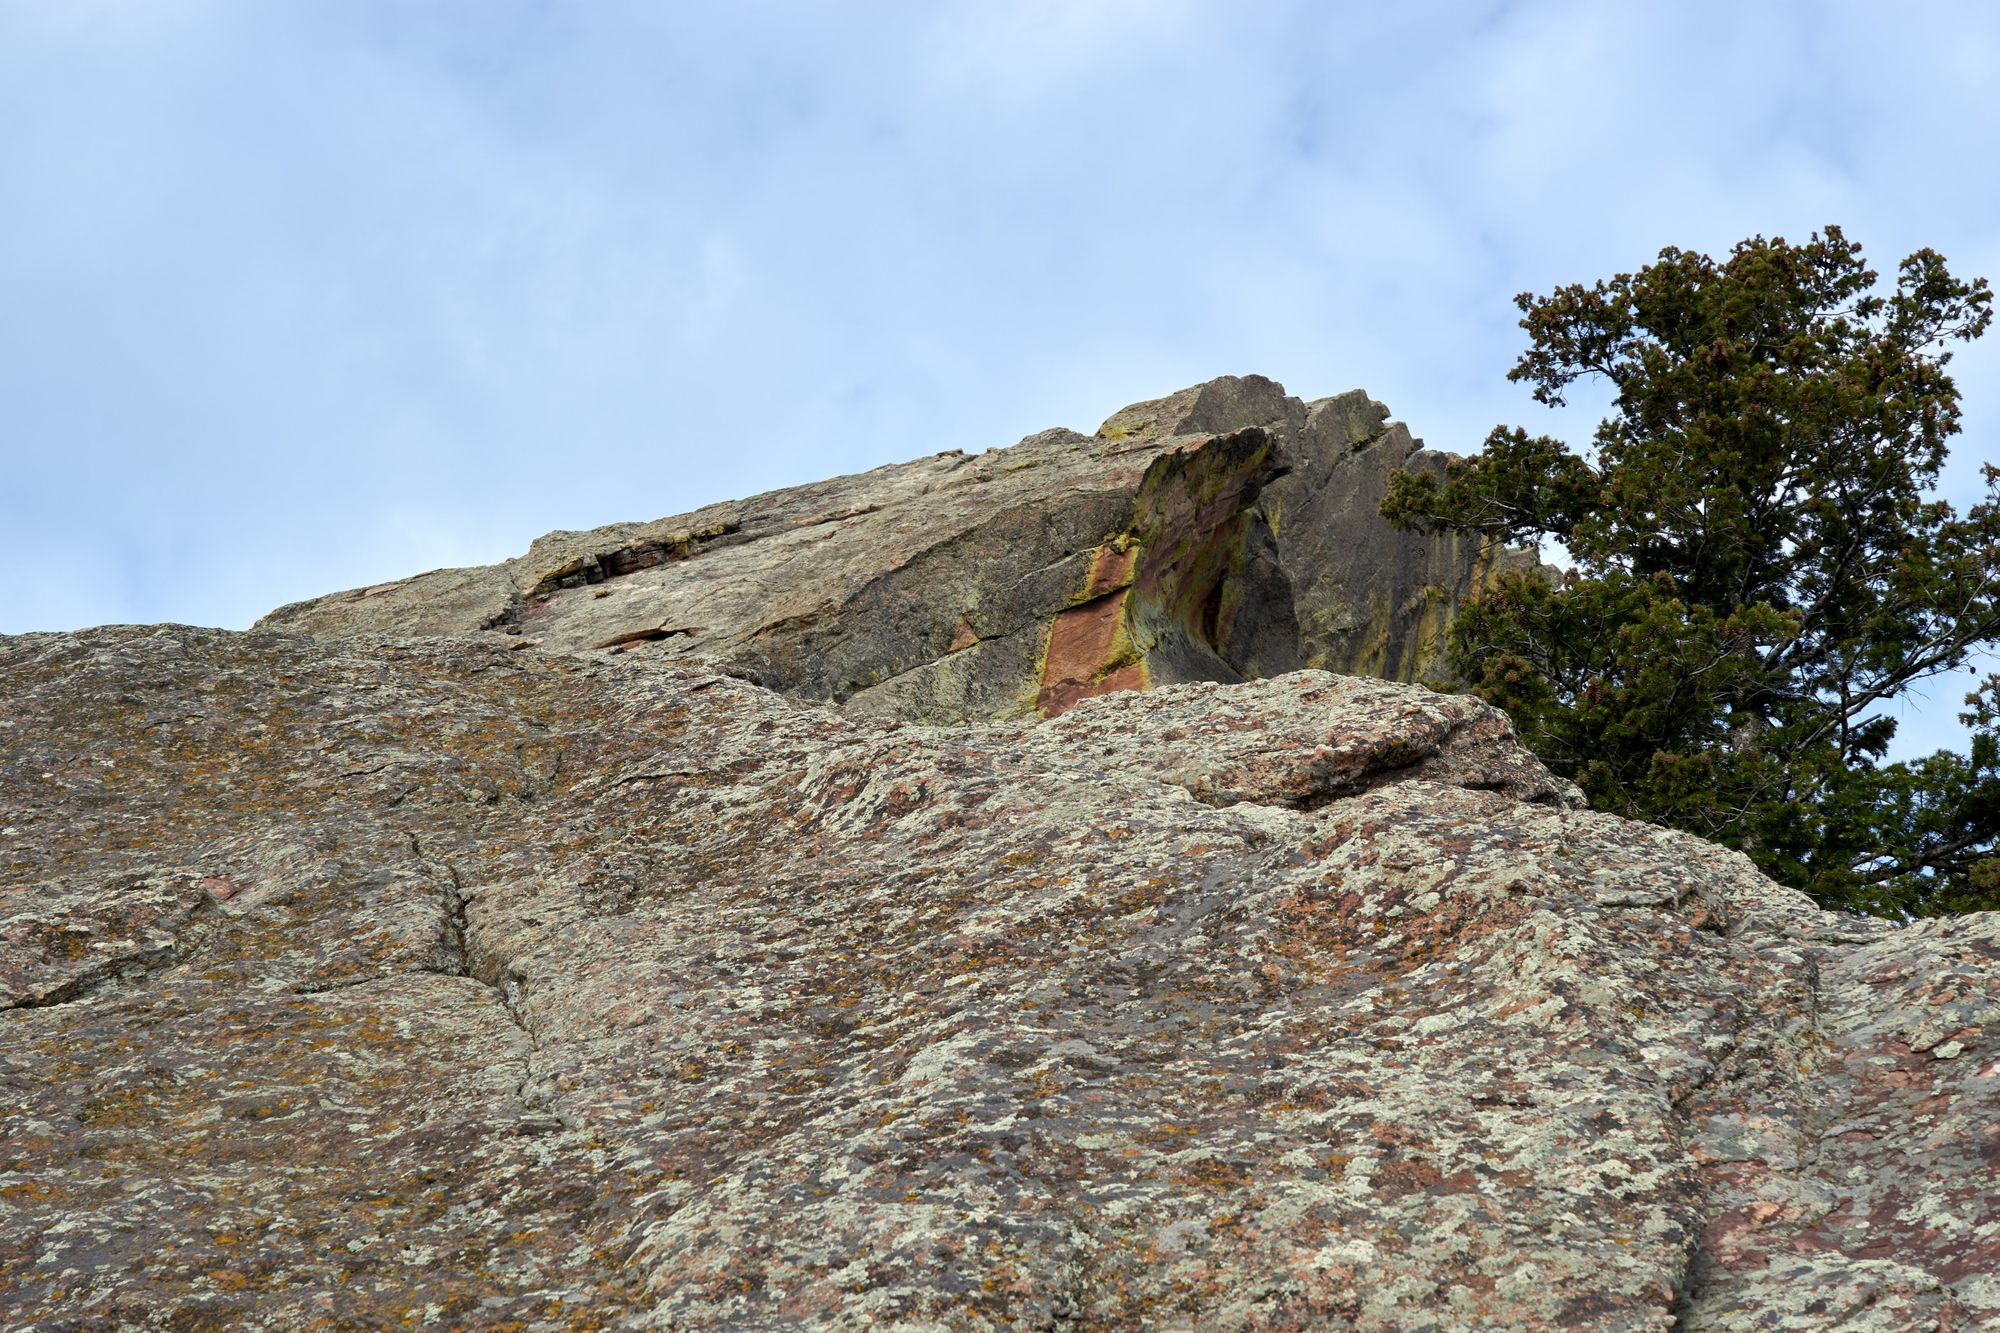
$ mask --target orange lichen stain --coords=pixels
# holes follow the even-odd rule
[[[1115,544],[1098,547],[1082,599],[1089,600],[1131,585],[1140,550],[1139,546],[1133,543]]]
[[[1060,714],[1081,699],[1103,692],[1097,683],[1105,673],[1120,633],[1126,592],[1119,590],[1058,613],[1051,625],[1043,667],[1041,687],[1037,696],[1037,707],[1046,717]]]
[[[1097,688],[1092,692],[1100,694],[1126,690],[1143,690],[1148,686],[1144,663],[1135,661],[1122,665],[1107,673],[1097,681]]]
[[[1147,688],[1145,666],[1133,649],[1126,622],[1128,601],[1142,549],[1141,544],[1122,536],[1096,549],[1085,583],[1072,604],[1052,619],[1045,642],[1036,707],[1045,716],[1054,716],[1086,697],[1127,689]]]

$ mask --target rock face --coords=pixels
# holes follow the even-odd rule
[[[702,657],[791,695],[839,702],[855,713],[937,723],[1052,715],[1095,693],[1176,683],[1264,678],[1307,666],[1414,681],[1432,669],[1451,608],[1499,562],[1534,563],[1527,553],[1481,549],[1458,538],[1395,533],[1377,512],[1389,475],[1401,468],[1444,466],[1360,392],[1306,404],[1258,376],[1222,379],[1116,413],[1093,438],[1057,429],[979,456],[950,453],[659,520],[542,537],[525,556],[501,566],[443,571],[284,607],[260,625],[322,634],[491,632],[557,651],[640,646],[655,657]]]
[[[1266,484],[1258,496],[1257,518],[1273,535],[1278,566],[1288,578],[1303,665],[1340,673],[1412,681],[1438,677],[1440,652],[1452,614],[1467,592],[1503,568],[1535,569],[1539,561],[1533,552],[1486,546],[1460,535],[1397,533],[1378,513],[1391,476],[1402,469],[1442,473],[1449,455],[1424,449],[1402,423],[1388,421],[1388,409],[1359,390],[1305,404],[1265,378],[1224,378],[1116,413],[1099,431],[1099,438],[1121,441],[1197,434],[1244,426],[1258,426],[1280,441],[1290,471]]]
[[[0,639],[0,1326],[45,1328],[1962,1329],[2000,1325],[2000,916],[1892,925],[1829,915],[1702,841],[1588,812],[1513,741],[1505,718],[1466,698],[1311,671],[1081,698],[1059,716],[934,729],[779,695],[708,663],[647,651],[510,651],[507,635],[406,639],[162,628]],[[1231,430],[1196,448],[1127,457],[1141,481],[1078,526],[1092,581],[1170,606],[1208,561],[1261,558],[1265,538],[1229,488],[1268,484],[1269,436]],[[576,643],[615,627],[584,584],[540,602],[468,574],[430,578],[450,616],[514,607],[547,638]],[[825,620],[796,638],[805,693],[860,678]],[[1174,513],[1214,541],[1165,560],[1157,538],[1107,552],[1088,543]],[[1014,495],[1000,462],[934,461],[897,475],[990,476],[983,493]],[[1198,645],[1223,661],[1266,640],[1233,628]],[[425,607],[395,591],[369,601],[408,627]],[[796,523],[758,540],[838,543]],[[882,477],[823,491],[833,511]]]

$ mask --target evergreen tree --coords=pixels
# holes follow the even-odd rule
[[[1608,381],[1616,399],[1586,458],[1553,439],[1503,427],[1443,478],[1399,475],[1382,510],[1401,527],[1464,529],[1509,542],[1561,541],[1575,566],[1556,582],[1518,573],[1473,596],[1454,623],[1449,662],[1462,681],[1512,714],[1525,740],[1553,769],[1579,782],[1595,808],[1682,828],[1743,849],[1767,872],[1830,905],[1896,916],[2000,907],[2000,677],[1968,697],[1971,752],[1889,763],[1890,702],[1912,686],[1959,670],[2000,635],[2000,472],[1987,468],[1988,498],[1962,515],[1935,497],[1935,482],[1961,418],[1947,344],[1986,332],[1993,302],[1986,281],[1960,282],[1928,248],[1905,259],[1887,291],[1837,227],[1798,245],[1756,236],[1721,259],[1670,248],[1637,273],[1518,299],[1530,345],[1510,375],[1552,408],[1586,376]]]

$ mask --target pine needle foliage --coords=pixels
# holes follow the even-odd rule
[[[2000,907],[2000,678],[1967,697],[1970,751],[1890,763],[1891,703],[1914,685],[1960,671],[2000,635],[2000,472],[1987,468],[1988,497],[1961,514],[1934,492],[1961,414],[1948,348],[1988,330],[1993,300],[1986,280],[1959,281],[1935,251],[1918,250],[1886,285],[1836,226],[1800,244],[1754,236],[1720,259],[1671,247],[1639,272],[1517,299],[1530,345],[1509,375],[1553,408],[1579,380],[1608,381],[1614,404],[1584,457],[1554,439],[1503,426],[1443,477],[1398,475],[1382,511],[1402,528],[1463,530],[1515,544],[1559,540],[1574,564],[1562,578],[1509,573],[1472,597],[1455,622],[1448,659],[1461,681],[1513,715],[1524,739],[1554,770],[1579,782],[1595,808],[1687,830],[1745,850],[1766,872],[1834,907],[1900,917]]]

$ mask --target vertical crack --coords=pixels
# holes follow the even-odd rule
[[[494,992],[511,1022],[527,1040],[530,1054],[522,1062],[522,1076],[514,1091],[515,1098],[526,1108],[543,1113],[525,1118],[517,1126],[523,1133],[540,1133],[577,1127],[569,1118],[548,1111],[549,1096],[532,1090],[537,1078],[534,1061],[541,1049],[539,1037],[522,1013],[522,990],[525,978],[504,963],[495,961],[492,967],[481,965],[475,956],[469,920],[470,897],[456,863],[447,857],[434,860],[426,855],[420,835],[408,833],[412,852],[424,867],[441,869],[446,899],[445,934],[446,974],[475,980]]]
[[[408,834],[413,854],[425,867],[442,869],[445,894],[445,947],[446,965],[442,974],[470,978],[488,987],[499,997],[512,1022],[528,1039],[532,1050],[540,1050],[538,1036],[524,1018],[521,1008],[522,977],[503,963],[490,969],[476,965],[468,914],[471,897],[466,891],[461,873],[453,860],[429,858],[417,833]]]
[[[1699,1292],[1711,1273],[1712,1261],[1697,1232],[1689,1240],[1684,1249],[1683,1262],[1667,1311],[1671,1320],[1670,1329],[1677,1330],[1685,1328],[1694,1308]]]
[[[1717,1204],[1689,1155],[1691,1109],[1698,1099],[1735,1080],[1752,1016],[1740,1000],[1728,999],[1728,1028],[1722,1047],[1707,1057],[1707,1066],[1677,1092],[1670,1090],[1669,1105],[1684,1165],[1695,1177],[1690,1183],[1690,1231],[1682,1248],[1680,1266],[1667,1307],[1671,1330],[1686,1327],[1704,1290],[1713,1278],[1714,1259],[1703,1242],[1703,1232]]]
[[[1783,983],[1753,1011],[1735,1002],[1726,1046],[1697,1080],[1670,1100],[1683,1134],[1695,1099],[1745,1077],[1778,1080],[1778,1086],[1757,1092],[1759,1110],[1782,1120],[1791,1106],[1795,1165],[1770,1162],[1767,1181],[1793,1187],[1790,1197],[1805,1201],[1804,1182],[1819,1175],[1828,1117],[1818,1081],[1829,1043],[1825,1035],[1825,998],[1821,951],[1809,948],[1782,967]],[[1713,1303],[1737,1294],[1739,1258],[1732,1257],[1725,1266],[1702,1240],[1706,1222],[1758,1197],[1724,1180],[1720,1192],[1712,1193],[1707,1182],[1700,1188],[1699,1211],[1704,1220],[1689,1239],[1668,1311],[1675,1329],[1688,1327],[1697,1317],[1697,1307],[1706,1297]],[[1737,1095],[1724,1109],[1749,1105]],[[1712,1309],[1700,1313],[1704,1326],[1715,1313]],[[1725,1286],[1729,1291],[1711,1298],[1709,1293]]]
[[[1832,1043],[1825,1035],[1824,1012],[1824,989],[1820,951],[1808,949],[1804,955],[1802,968],[1807,986],[1807,1008],[1805,1030],[1801,1037],[1802,1057],[1797,1071],[1801,1109],[1801,1129],[1806,1142],[1800,1154],[1799,1176],[1817,1175],[1822,1171],[1824,1146],[1827,1135],[1827,1110],[1808,1083],[1822,1073]]]

